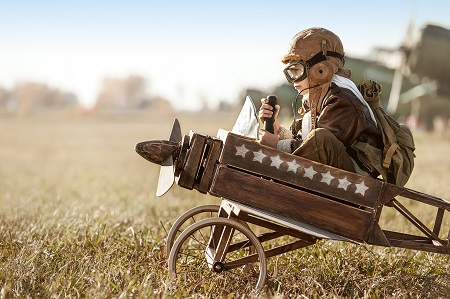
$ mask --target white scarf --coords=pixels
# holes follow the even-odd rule
[[[310,133],[311,129],[311,111],[309,111],[305,113],[302,120],[302,139],[306,138],[306,136]],[[304,102],[309,99],[309,93],[305,95],[304,95],[302,99],[302,107]]]
[[[372,110],[366,100],[365,101],[362,95],[354,83],[354,82],[347,78],[335,74],[332,79],[332,83],[333,82],[340,87],[350,89],[354,95],[366,106],[369,111],[371,117],[375,124],[377,124],[377,122],[372,111]]]
[[[372,111],[372,110],[359,91],[353,81],[347,78],[335,74],[333,77],[331,82],[333,82],[340,87],[349,89],[368,109],[372,120],[377,124],[377,122]],[[310,133],[311,129],[311,111],[307,111],[309,112],[305,113],[302,122],[302,138],[306,138],[306,136]],[[307,100],[309,96],[309,93],[303,97],[303,101]]]

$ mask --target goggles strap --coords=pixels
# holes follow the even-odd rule
[[[326,56],[329,56],[337,58],[343,60],[344,58],[345,57],[341,54],[337,52],[331,51],[327,51],[325,56],[323,53],[324,52],[320,52],[315,55],[310,59],[307,62],[306,60],[306,64],[310,67],[322,61],[326,60]]]

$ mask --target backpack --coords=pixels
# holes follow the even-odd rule
[[[377,125],[381,133],[385,149],[381,150],[361,141],[356,141],[352,144],[352,148],[356,150],[358,157],[362,163],[372,171],[377,170],[381,175],[384,181],[403,187],[408,180],[413,170],[415,157],[414,153],[415,147],[412,133],[410,129],[405,125],[398,122],[388,114],[384,110],[380,105],[380,101],[381,85],[375,81],[366,79],[357,87],[371,108],[377,121]]]

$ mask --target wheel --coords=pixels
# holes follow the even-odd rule
[[[199,221],[206,218],[210,218],[217,217],[220,206],[216,205],[201,205],[203,206],[198,206],[191,209],[187,211],[180,216],[178,218],[174,223],[169,231],[166,242],[166,256],[168,257],[171,249],[176,239],[183,231],[186,228],[190,225]]]
[[[261,290],[265,282],[267,271],[267,263],[263,247],[258,239],[250,229],[238,221],[226,218],[217,217],[202,220],[193,224],[184,230],[176,240],[169,255],[169,275],[173,280],[195,292],[205,292],[213,290],[217,293],[221,291],[228,293],[234,289],[248,292]]]

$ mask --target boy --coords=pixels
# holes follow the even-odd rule
[[[294,120],[290,131],[280,125],[277,119],[279,105],[275,106],[275,112],[267,102],[266,98],[261,99],[262,104],[259,113],[259,117],[261,121],[274,115],[274,135],[264,130],[261,134],[260,143],[266,145],[298,155],[311,160],[356,173],[377,177],[379,173],[375,171],[370,172],[358,158],[356,150],[351,147],[355,141],[361,141],[377,148],[383,149],[382,137],[371,109],[358,90],[355,84],[350,80],[351,72],[347,69],[343,69],[344,63],[344,49],[339,37],[329,30],[322,28],[309,28],[298,33],[293,37],[287,54],[281,60],[286,66],[284,72],[287,79],[298,92],[298,97],[302,96],[302,107],[298,110],[302,118],[298,121]]]

